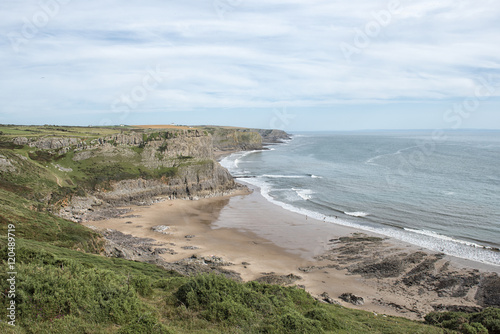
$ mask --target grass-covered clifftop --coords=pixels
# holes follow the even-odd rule
[[[163,129],[55,127],[51,126],[0,126],[0,253],[1,269],[0,333],[316,333],[453,333],[455,329],[465,333],[498,333],[500,322],[497,310],[488,310],[478,315],[432,314],[428,318],[429,325],[400,318],[377,316],[371,313],[320,303],[299,288],[275,286],[253,282],[239,283],[220,276],[209,275],[186,277],[150,264],[101,256],[105,241],[99,234],[73,221],[61,218],[65,216],[72,219],[98,207],[126,200],[141,201],[156,195],[192,196],[229,189],[234,185],[232,179],[213,159],[213,138],[233,138],[238,144],[259,142],[255,131],[219,132],[212,134],[206,129]],[[8,298],[10,286],[7,266],[8,253],[12,248],[7,237],[8,225],[15,226],[16,287],[14,299]],[[11,299],[16,302],[16,327],[8,326],[7,309]],[[272,136],[282,136],[275,132]]]

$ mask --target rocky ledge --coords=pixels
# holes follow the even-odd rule
[[[332,268],[347,271],[349,275],[358,275],[361,279],[376,285],[378,290],[401,296],[405,302],[403,306],[387,300],[379,299],[370,300],[372,303],[391,307],[402,313],[411,312],[420,317],[434,310],[460,310],[473,312],[484,307],[500,307],[500,277],[495,273],[482,273],[477,270],[453,268],[443,254],[436,254],[420,251],[410,251],[393,245],[385,239],[357,233],[349,237],[345,237],[330,240],[330,249],[324,254],[316,258],[321,264],[298,269],[306,273]],[[355,304],[361,300],[366,301],[367,296],[358,296],[354,299],[349,295],[344,295],[339,298]]]
[[[112,229],[108,229],[101,232],[106,241],[104,254],[109,257],[123,258],[129,260],[151,263],[159,266],[167,270],[174,271],[182,275],[188,276],[210,272],[223,275],[229,278],[241,281],[241,277],[237,272],[222,268],[233,264],[223,260],[222,258],[215,256],[204,257],[193,255],[187,258],[174,262],[168,262],[160,256],[163,254],[176,254],[174,250],[169,248],[176,245],[171,243],[160,243],[153,239],[135,237]]]

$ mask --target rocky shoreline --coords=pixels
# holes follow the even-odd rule
[[[497,273],[488,273],[473,269],[460,269],[454,268],[444,254],[437,254],[421,251],[410,251],[390,243],[388,239],[370,236],[360,233],[349,236],[330,240],[329,250],[317,257],[318,265],[299,269],[304,272],[311,273],[329,268],[346,271],[348,275],[358,275],[369,284],[375,284],[379,290],[393,293],[404,297],[405,301],[404,305],[400,305],[375,298],[372,302],[391,307],[402,313],[410,312],[422,317],[427,313],[433,311],[451,311],[476,312],[483,307],[500,307],[500,278]],[[422,301],[434,300],[431,304]]]

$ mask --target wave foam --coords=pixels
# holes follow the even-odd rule
[[[241,159],[251,154],[259,152],[261,152],[264,150],[253,150],[251,151],[239,152],[228,155],[230,156],[225,157],[219,162],[221,166],[225,168],[232,174],[236,172],[238,172],[239,166],[240,161],[241,163]]]
[[[369,215],[368,213],[362,212],[344,212],[344,214],[355,217],[365,217]]]
[[[443,235],[440,234],[432,231],[424,230],[419,230],[408,228],[404,228],[404,230],[414,233],[423,235],[427,236],[446,241],[454,242],[457,243],[472,247],[479,248],[491,249],[493,248],[486,247],[475,243],[457,239]]]
[[[298,189],[292,188],[296,193],[296,194],[304,200],[310,200],[312,197],[313,191],[309,189]]]
[[[304,176],[296,175],[275,175],[265,174],[261,176],[263,177],[272,178],[304,178]]]

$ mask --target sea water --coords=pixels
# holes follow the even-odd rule
[[[286,143],[270,146],[268,150],[241,152],[224,158],[221,162],[235,177],[259,187],[263,196],[268,200],[288,210],[300,213],[323,221],[327,224],[340,224],[378,233],[435,251],[458,257],[500,266],[500,150],[500,131],[471,131],[440,132],[422,131],[394,131],[315,133],[297,133]]]

